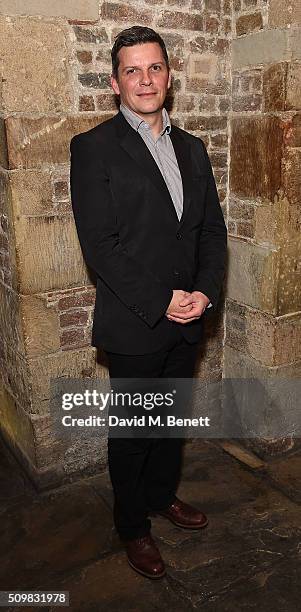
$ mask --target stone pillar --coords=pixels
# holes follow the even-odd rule
[[[75,229],[69,194],[69,141],[74,134],[86,130],[111,115],[84,116],[78,113],[75,104],[71,68],[73,27],[64,19],[48,19],[47,13],[44,18],[33,17],[5,16],[0,17],[0,35],[3,55],[2,94],[0,197],[1,206],[0,252],[2,261],[0,324],[2,340],[0,357],[2,378],[0,412],[1,432],[38,486],[50,486],[69,477],[73,472],[104,464],[105,448],[91,447],[89,456],[85,448],[75,448],[66,441],[55,438],[50,427],[49,396],[51,379],[63,377],[97,377],[106,375],[106,370],[96,359],[95,349],[90,346],[91,321],[96,290],[83,261]],[[93,1],[86,4],[87,12],[92,8]],[[57,2],[52,11],[64,3]],[[23,3],[15,3],[17,10]]]
[[[234,0],[232,56],[232,113],[231,126],[229,207],[228,211],[230,242],[229,270],[226,306],[226,335],[224,361],[224,377],[268,379],[274,377],[285,379],[299,378],[301,369],[300,210],[301,198],[300,184],[301,168],[301,7],[299,1],[283,2],[277,0],[250,2]],[[248,440],[249,444],[263,456],[295,448],[296,440],[289,438],[272,440]]]

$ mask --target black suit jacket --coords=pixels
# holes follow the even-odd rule
[[[208,296],[213,306],[205,311],[207,317],[216,308],[224,276],[227,241],[227,233],[209,158],[202,140],[173,125],[170,134],[182,177],[184,194],[183,214],[179,223],[169,191],[158,167],[142,138],[129,124],[120,111],[114,117],[85,132],[73,137],[71,143],[71,194],[73,211],[80,243],[85,261],[97,275],[97,285],[92,334],[92,346],[100,346],[108,351],[127,354],[144,354],[154,352],[166,347],[177,325],[188,342],[197,342],[202,334],[205,314],[194,322],[184,325],[169,321],[164,314],[172,298],[172,289],[199,290]]]

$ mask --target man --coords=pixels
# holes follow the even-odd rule
[[[203,332],[204,317],[216,309],[224,275],[227,234],[209,158],[202,140],[171,124],[164,103],[171,81],[167,52],[162,38],[150,28],[135,26],[118,33],[112,51],[112,68],[111,85],[121,104],[118,114],[87,132],[75,136],[71,142],[71,183],[72,205],[80,243],[86,263],[98,274],[92,337],[92,346],[101,347],[107,352],[110,378],[191,378],[193,374],[198,344]],[[180,527],[197,529],[205,526],[208,521],[203,513],[177,498],[175,494],[181,466],[181,440],[173,438],[147,439],[108,438],[109,467],[114,493],[114,517],[116,529],[125,544],[129,563],[135,570],[151,578],[161,578],[165,572],[164,563],[151,535],[149,513],[154,510]]]

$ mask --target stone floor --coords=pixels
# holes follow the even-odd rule
[[[13,460],[2,449],[0,455],[0,590],[64,590],[70,592],[70,611],[75,612],[123,611],[130,612],[159,611],[168,607],[175,612],[198,609],[208,612],[234,612],[247,611],[266,612],[272,607],[274,612],[294,612],[301,609],[301,540],[301,454],[275,459],[259,469],[251,469],[224,451],[217,443],[196,440],[186,446],[182,479],[178,495],[203,510],[209,516],[209,526],[201,532],[182,530],[160,517],[153,519],[153,533],[167,566],[167,576],[158,581],[152,581],[139,575],[129,567],[125,554],[113,529],[111,512],[112,496],[108,474],[100,474],[50,492],[37,494]],[[44,611],[58,608],[37,606],[24,608]],[[23,606],[6,609],[23,611]]]

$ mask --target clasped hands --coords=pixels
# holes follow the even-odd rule
[[[199,291],[188,292],[183,290],[173,290],[173,296],[171,301],[165,314],[169,320],[184,324],[188,323],[200,318],[210,301],[206,295]]]

